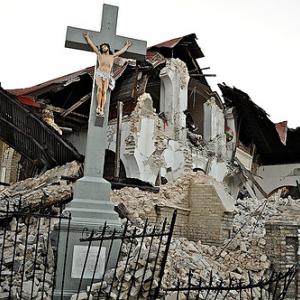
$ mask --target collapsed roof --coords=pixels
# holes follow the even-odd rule
[[[159,94],[156,87],[160,85],[159,71],[165,66],[166,58],[178,58],[185,62],[191,76],[191,86],[199,85],[207,94],[211,93],[210,88],[201,69],[196,60],[204,56],[196,41],[197,38],[195,34],[191,34],[171,40],[153,46],[148,49],[145,61],[134,63],[120,59],[117,63],[114,64],[113,71],[114,76],[117,80],[116,88],[112,92],[110,106],[110,119],[116,117],[116,103],[121,100],[124,104],[123,112],[128,115],[135,107],[137,98],[146,91],[151,93],[154,100],[154,106],[159,113]],[[69,127],[76,130],[87,126],[90,102],[94,71],[94,67],[89,67],[84,69],[29,88],[9,90],[20,102],[33,108],[40,108],[42,104],[52,105],[56,122],[61,126]]]
[[[64,163],[73,159],[82,159],[74,147],[62,136],[42,121],[42,109],[46,104],[53,111],[55,122],[62,128],[77,132],[88,126],[88,119],[95,66],[92,66],[28,88],[3,91],[4,96],[0,98],[1,102],[5,100],[9,101],[12,107],[18,107],[34,119],[39,121],[40,127],[35,121],[26,123],[30,133],[27,137],[32,145],[36,145],[38,131],[36,127],[44,128],[43,140],[33,152],[27,153],[32,147],[20,147],[26,144],[19,139],[15,140],[15,134],[4,134],[10,130],[0,130],[0,138],[31,161],[39,159],[39,165],[46,164],[47,168]],[[137,62],[120,58],[115,63],[112,70],[117,83],[111,95],[109,120],[116,117],[116,103],[121,100],[124,104],[123,113],[130,114],[136,105],[138,97],[147,91],[151,94],[154,107],[158,114],[160,109],[160,71],[166,64],[166,58],[178,58],[186,63],[189,72],[192,77],[189,84],[189,90],[193,91],[193,99],[201,97],[201,101],[205,101],[212,92],[196,60],[204,56],[196,41],[196,34],[191,34],[150,47],[147,52],[145,60],[141,62]],[[47,152],[55,150],[55,143],[51,146],[45,144],[47,136],[55,135],[55,141],[59,140],[60,145],[66,145],[66,150],[69,154],[65,156],[63,149],[50,157]],[[13,130],[18,131],[19,124],[14,124]],[[5,114],[2,103],[1,107],[1,113]]]
[[[1,88],[0,89],[0,139],[13,148],[24,157],[32,162],[38,169],[47,168],[51,168],[57,165],[61,165],[72,160],[82,160],[82,156],[78,152],[73,145],[63,138],[32,113],[25,107],[18,102],[15,96],[11,95]]]
[[[237,111],[238,121],[240,127],[239,138],[244,145],[247,146],[251,144],[255,144],[257,148],[257,152],[260,157],[260,163],[264,165],[273,164],[295,163],[300,161],[300,128],[293,129],[287,128],[286,145],[283,141],[283,139],[279,131],[280,124],[274,124],[268,117],[267,113],[250,99],[249,95],[242,91],[234,87],[232,88],[224,84],[218,84],[222,92],[226,106],[231,107],[235,107]]]

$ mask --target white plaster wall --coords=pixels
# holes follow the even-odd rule
[[[233,108],[227,108],[225,112],[225,117],[227,130],[228,136],[226,146],[226,151],[227,159],[231,160],[235,150],[237,137],[236,132],[236,124],[234,115]]]
[[[224,179],[225,175],[226,175],[228,170],[227,167],[227,163],[225,162],[218,162],[216,158],[215,157],[212,161],[210,170],[208,173],[208,175],[212,176],[214,178],[219,182],[222,182]]]
[[[125,120],[122,124],[121,147],[121,154],[120,156],[125,168],[126,174],[127,177],[136,178],[154,184],[156,180],[159,171],[159,167],[152,163],[151,157],[155,150],[154,139],[155,123],[153,118],[141,117],[140,120],[140,130],[134,134],[136,134],[136,139],[135,146],[132,152],[126,151],[126,139],[132,132],[130,126],[130,119]],[[116,125],[114,121],[109,125],[108,136],[108,147],[111,151],[115,152],[116,148]]]
[[[121,159],[124,165],[127,177],[135,178],[155,184],[156,179],[159,172],[170,181],[174,180],[183,174],[187,168],[200,168],[205,170],[208,160],[201,150],[192,147],[188,149],[186,138],[186,118],[183,112],[187,109],[188,97],[188,84],[189,78],[188,71],[184,63],[177,59],[170,59],[160,73],[161,81],[161,91],[160,110],[165,113],[168,119],[168,127],[164,129],[158,128],[158,118],[153,112],[151,95],[145,94],[139,97],[137,106],[131,116],[123,119],[122,125],[121,148]],[[212,161],[210,167],[209,175],[215,177],[218,181],[222,181],[226,172],[226,164],[220,160],[221,155],[220,146],[225,151],[222,135],[224,135],[224,123],[225,121],[223,112],[216,104],[213,98],[206,103],[205,114],[206,131],[209,135],[209,141],[218,137],[218,141],[212,141],[217,158]],[[75,146],[81,154],[85,154],[86,134],[86,129],[77,134],[71,134],[67,137]],[[108,148],[115,153],[116,143],[116,120],[112,120],[109,124],[107,133],[108,143]]]
[[[154,138],[154,119],[146,118],[142,118],[141,121],[141,129],[139,133],[138,134],[138,150],[141,156],[145,158],[145,159],[149,158],[151,154],[155,151],[155,147],[153,142]]]
[[[163,155],[165,164],[161,171],[161,175],[167,178],[168,182],[174,180],[182,175],[184,171],[184,167],[185,163],[184,154],[181,145],[176,141],[174,141],[170,140],[167,145],[167,147]],[[172,171],[167,171],[170,170]]]
[[[202,155],[202,151],[201,151],[195,147],[193,147],[191,148],[192,160],[192,167],[193,169],[198,168],[203,169],[201,170],[205,171],[208,161],[208,158],[206,156]]]
[[[0,180],[1,182],[5,182],[6,174],[6,167],[1,167],[0,172]]]
[[[205,141],[209,141],[215,139],[218,135],[222,135],[224,134],[225,124],[225,119],[224,115],[223,110],[219,108],[215,101],[212,96],[212,98],[208,100],[203,104],[204,112],[204,132],[203,136]]]
[[[266,193],[269,193],[275,189],[282,186],[287,185],[291,185],[296,186],[296,180],[300,181],[300,164],[286,164],[284,165],[272,165],[262,166],[258,168],[256,180],[262,187]]]

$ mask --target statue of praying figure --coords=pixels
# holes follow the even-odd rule
[[[87,43],[96,54],[98,62],[98,67],[96,70],[95,78],[97,86],[97,104],[96,113],[99,117],[104,115],[104,108],[106,100],[106,93],[109,87],[111,91],[114,87],[114,84],[111,85],[112,81],[111,72],[115,58],[121,55],[126,52],[128,48],[132,45],[131,41],[127,40],[124,47],[118,51],[116,51],[113,55],[110,49],[110,45],[107,43],[102,43],[98,49],[91,39],[88,33],[83,33],[83,37],[84,37]]]

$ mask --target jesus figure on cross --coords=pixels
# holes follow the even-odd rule
[[[132,45],[131,41],[127,40],[125,46],[121,49],[112,54],[110,50],[110,47],[108,43],[102,43],[98,49],[90,37],[88,33],[84,32],[83,35],[87,43],[96,54],[98,62],[98,67],[96,70],[95,78],[97,86],[97,103],[96,114],[100,116],[104,116],[104,108],[106,101],[106,93],[109,87],[111,90],[114,88],[113,79],[111,76],[111,72],[115,58],[126,52],[128,48]]]

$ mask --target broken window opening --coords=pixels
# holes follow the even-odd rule
[[[191,78],[189,82],[188,91],[188,105],[187,112],[191,115],[194,125],[194,133],[199,134],[203,136],[204,124],[203,125],[204,119],[204,110],[203,105],[207,100],[209,96],[207,89],[196,80],[192,78]]]
[[[160,79],[157,78],[157,79],[150,77],[148,81],[148,83],[146,87],[146,93],[149,93],[151,96],[153,103],[153,108],[154,108],[156,113],[158,114],[161,112],[160,109],[160,101],[161,97],[160,88],[161,83]]]
[[[115,160],[115,154],[113,151],[106,149],[105,156],[104,173],[103,177],[107,180],[110,181],[116,179],[115,177],[114,179]],[[121,159],[120,161],[120,169],[119,178],[121,179],[125,179],[126,177],[126,173],[124,165]]]

